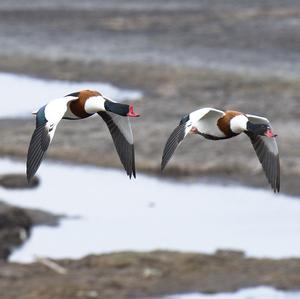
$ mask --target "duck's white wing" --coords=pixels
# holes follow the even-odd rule
[[[128,117],[120,116],[116,114],[109,112],[105,112],[103,111],[98,113],[106,123],[110,132],[117,151],[121,161],[129,177],[136,177],[135,164],[135,157],[132,131],[129,119]]]
[[[223,111],[211,108],[203,108],[198,110],[197,110],[182,118],[179,124],[173,131],[168,139],[164,149],[161,164],[161,170],[163,171],[169,161],[170,160],[179,144],[180,144],[190,131],[192,129],[193,125],[200,121],[203,126],[207,125],[212,127],[216,125],[218,119],[224,116],[224,112]]]
[[[247,135],[248,135],[251,141],[257,155],[261,163],[267,178],[275,193],[280,191],[280,164],[278,147],[276,141],[275,137],[271,138],[260,136],[255,135],[247,131]],[[247,115],[249,120],[254,123],[266,124],[271,127],[269,120],[265,118],[253,115]]]
[[[41,108],[33,114],[36,114],[36,128],[32,135],[28,151],[27,158],[27,162],[26,169],[28,182],[34,176],[40,165],[42,161],[43,157],[49,146],[52,140],[57,126],[59,122],[62,118],[67,110],[67,106],[68,102],[78,99],[76,98],[78,97],[68,96],[67,97],[56,99],[50,102],[46,105]]]

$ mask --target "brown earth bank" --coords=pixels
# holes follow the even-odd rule
[[[58,221],[62,216],[53,215],[53,214],[42,211],[35,209],[23,209],[16,207],[10,205],[0,201],[0,260],[7,260],[12,252],[17,248],[21,246],[30,236],[31,230],[33,226],[38,225],[44,225],[53,226],[58,225]]]
[[[0,267],[0,292],[5,295],[5,299],[21,298],[26,299],[41,299],[108,298],[160,298],[164,295],[171,294],[194,292],[212,293],[234,291],[241,288],[265,285],[281,289],[298,290],[300,286],[300,259],[288,259],[280,260],[247,258],[241,252],[220,251],[213,255],[159,251],[142,253],[134,252],[125,252],[101,255],[93,255],[77,260],[58,260],[53,262],[65,269],[67,273],[63,275],[57,273],[43,264],[37,263],[26,265],[1,262]]]
[[[168,137],[183,115],[200,107],[212,107],[238,110],[248,113],[266,116],[271,120],[274,130],[278,135],[278,142],[280,150],[282,175],[282,192],[299,195],[300,161],[298,146],[300,135],[298,128],[298,120],[300,112],[300,86],[297,81],[270,78],[266,79],[212,71],[193,70],[186,68],[164,67],[154,66],[146,68],[140,65],[124,64],[89,63],[69,61],[47,61],[25,58],[11,62],[7,59],[0,62],[0,69],[6,65],[7,70],[20,71],[25,68],[28,73],[41,77],[78,80],[97,80],[113,82],[119,86],[127,86],[141,89],[145,94],[135,105],[137,111],[141,113],[141,118],[132,120],[135,142],[137,171],[160,174],[160,163],[163,148]],[[246,136],[240,136],[230,140],[220,141],[208,141],[193,136],[188,138],[178,149],[166,170],[165,176],[206,176],[224,178],[254,186],[267,187],[267,183],[260,165],[249,140]],[[104,123],[96,117],[78,122],[70,121],[63,121],[58,129],[53,143],[47,157],[108,167],[120,167],[120,163],[115,151],[111,138]],[[29,141],[34,128],[34,120],[18,119],[0,120],[1,132],[0,154],[25,158]]]

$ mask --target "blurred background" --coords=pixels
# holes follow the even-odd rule
[[[300,200],[300,155],[299,150],[300,84],[300,3],[296,0],[262,0],[258,1],[220,0],[152,1],[140,0],[34,1],[0,0],[0,84],[1,88],[0,141],[0,299],[105,298],[203,299],[283,299],[300,298]],[[135,143],[137,179],[129,180],[121,165],[105,123],[97,116],[77,122],[62,121],[36,178],[28,186],[25,176],[26,153],[36,123],[31,113],[51,100],[82,89],[94,89],[117,101],[131,103],[142,117],[131,120]],[[202,107],[212,107],[223,110],[235,110],[267,117],[271,122],[277,137],[281,161],[281,193],[273,195],[248,137],[244,136],[219,142],[203,140],[194,136],[187,138],[176,152],[163,175],[159,169],[164,143],[183,115]]]

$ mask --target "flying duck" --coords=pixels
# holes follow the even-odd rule
[[[32,114],[36,115],[36,127],[31,139],[28,151],[27,160],[27,178],[29,182],[37,171],[48,148],[52,140],[58,124],[62,119],[73,120],[83,119],[91,116],[96,113],[104,120],[107,125],[110,132],[117,151],[121,161],[129,177],[136,177],[135,166],[135,162],[133,138],[129,117],[138,117],[139,115],[135,113],[132,105],[123,104],[112,101],[97,91],[87,90],[82,90],[51,101]]]
[[[254,115],[246,114],[236,111],[223,111],[212,108],[202,108],[191,113],[183,117],[178,125],[174,130],[167,141],[163,153],[161,165],[162,172],[178,146],[189,133],[200,135],[207,139],[214,140],[228,139],[236,136],[244,132],[249,137],[254,148],[268,180],[275,193],[280,191],[280,166],[278,149],[275,137],[278,136],[273,133],[269,120],[266,118]]]

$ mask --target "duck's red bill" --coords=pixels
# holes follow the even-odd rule
[[[276,135],[278,134],[274,134],[271,129],[268,129],[265,134],[266,137],[271,138],[278,136]]]
[[[134,110],[134,109],[133,105],[130,105],[129,108],[129,112],[127,114],[128,117],[139,117],[140,115],[135,113]]]

